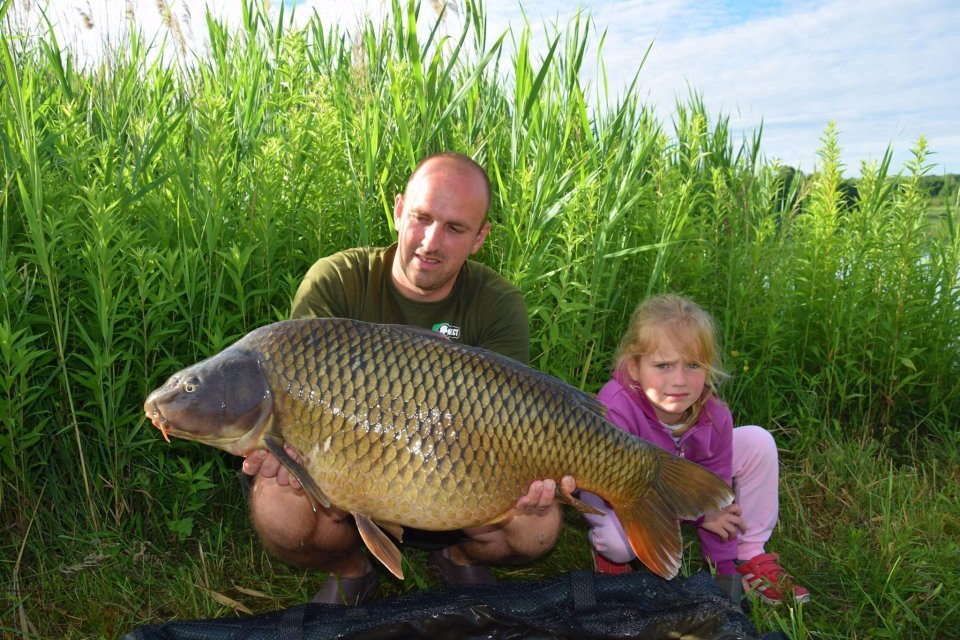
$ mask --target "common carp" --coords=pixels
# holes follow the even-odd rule
[[[701,466],[678,457],[621,430],[604,418],[605,408],[590,395],[547,374],[490,351],[465,346],[423,329],[331,318],[285,320],[256,329],[220,353],[180,371],[146,398],[145,414],[164,435],[199,441],[243,457],[262,447],[274,453],[316,503],[351,512],[368,550],[401,579],[400,552],[383,530],[400,540],[403,526],[429,530],[454,530],[496,522],[506,517],[534,480],[573,475],[579,488],[599,495],[612,505],[636,554],[651,570],[668,579],[677,575],[681,554],[679,519],[692,519],[730,504],[734,496],[724,481]],[[561,489],[557,498],[585,512],[597,511]],[[298,453],[299,463],[284,451],[285,443]]]

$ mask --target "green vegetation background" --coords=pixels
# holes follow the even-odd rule
[[[958,466],[960,275],[956,176],[933,176],[925,141],[918,139],[910,166],[893,176],[888,155],[844,181],[838,135],[827,125],[815,171],[805,176],[762,157],[761,134],[737,141],[723,116],[711,118],[696,93],[680,103],[674,121],[661,123],[642,101],[643,76],[616,98],[607,92],[601,67],[592,86],[581,79],[594,25],[584,16],[548,34],[545,54],[532,54],[530,26],[488,35],[481,7],[465,2],[463,31],[446,37],[432,13],[396,3],[391,21],[347,34],[313,20],[300,29],[269,19],[249,1],[238,33],[209,19],[210,55],[190,61],[169,15],[168,65],[134,30],[98,68],[80,68],[52,35],[28,40],[4,21],[0,66],[0,142],[2,146],[0,257],[3,283],[0,301],[0,629],[5,637],[117,637],[143,623],[275,609],[304,601],[321,579],[269,560],[252,535],[235,478],[238,460],[187,442],[164,443],[142,415],[142,399],[173,371],[218,351],[253,328],[286,316],[296,282],[315,259],[345,247],[390,243],[392,199],[419,158],[445,148],[470,153],[488,168],[494,185],[493,232],[479,257],[520,286],[529,304],[535,366],[593,392],[604,382],[614,345],[634,304],[652,292],[683,292],[709,308],[722,327],[726,368],[735,375],[722,390],[738,422],[773,429],[782,448],[781,523],[770,546],[814,596],[804,609],[754,607],[760,629],[782,628],[793,638],[960,637],[960,472]],[[572,512],[561,544],[544,563],[503,574],[532,578],[590,564],[583,526]],[[396,591],[428,585],[413,552],[407,582],[389,585]],[[697,549],[690,548],[687,570],[699,568]]]

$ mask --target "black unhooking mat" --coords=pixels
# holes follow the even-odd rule
[[[614,576],[577,571],[538,581],[502,581],[493,586],[440,587],[383,598],[358,607],[305,604],[277,612],[241,618],[174,622],[135,629],[122,640],[306,640],[349,639],[370,640],[419,638],[432,640],[491,639],[501,640],[618,639],[622,638],[663,639],[693,638],[719,640],[758,639],[756,629],[740,609],[733,607],[708,573],[700,572],[686,579],[664,580],[646,571]]]

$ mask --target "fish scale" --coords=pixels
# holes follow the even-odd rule
[[[602,407],[593,397],[549,375],[495,353],[458,344],[427,330],[330,318],[285,321],[261,327],[213,357],[177,373],[146,400],[145,412],[165,434],[200,441],[243,456],[258,448],[271,449],[296,476],[314,501],[352,512],[368,548],[399,576],[399,552],[379,527],[395,533],[404,526],[430,530],[454,530],[502,521],[534,480],[574,476],[578,487],[600,495],[612,505],[638,557],[659,574],[672,578],[679,566],[680,540],[678,518],[694,518],[730,503],[733,494],[722,480],[694,463],[682,460],[617,428],[604,418]],[[592,509],[571,495],[562,494],[562,500],[584,511]],[[283,452],[283,444],[297,451],[298,461]]]
[[[359,455],[367,457],[362,468],[381,470],[380,483],[403,485],[401,499],[386,492],[377,500],[368,495],[361,505],[390,522],[400,522],[410,514],[409,500],[402,499],[407,494],[426,505],[438,505],[427,513],[410,515],[408,525],[434,530],[454,529],[486,523],[503,513],[505,501],[512,503],[537,476],[524,450],[551,439],[548,427],[565,418],[535,411],[549,390],[531,383],[517,385],[518,373],[505,379],[506,386],[528,388],[528,394],[483,393],[496,377],[496,367],[447,341],[402,329],[321,332],[313,322],[282,342],[295,356],[291,359],[273,357],[271,334],[253,335],[245,346],[272,356],[263,358],[265,374],[290,391],[275,398],[278,415],[289,414],[291,424],[310,424],[312,429],[285,430],[285,441],[304,453],[303,465],[334,503],[345,504],[356,487],[355,483],[335,484],[345,476],[339,470],[355,467]],[[312,452],[313,444],[333,436],[328,454]],[[573,464],[568,456],[557,459],[550,476]],[[454,494],[442,480],[450,473],[461,479]],[[327,421],[311,420],[318,407],[336,417]],[[345,380],[341,394],[333,394],[327,380]],[[307,350],[329,354],[322,360],[312,360],[303,353]],[[439,469],[437,462],[446,458],[456,462],[446,471]],[[365,404],[358,399],[358,390],[373,389]],[[468,391],[460,407],[457,385]],[[447,369],[456,372],[455,376],[435,375]],[[380,447],[358,445],[375,439]],[[544,459],[551,459],[553,451],[546,447]],[[316,407],[305,399],[316,396]]]

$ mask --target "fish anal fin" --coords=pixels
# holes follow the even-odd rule
[[[263,438],[264,445],[280,462],[300,483],[311,502],[312,509],[316,512],[318,503],[325,508],[329,508],[332,503],[301,464],[292,458],[283,447],[282,440],[274,435]]]
[[[402,526],[392,523],[386,523],[378,521],[374,521],[376,525],[388,532],[391,536],[399,542],[402,542],[403,530]]]
[[[393,575],[402,580],[403,576],[401,565],[401,554],[397,546],[393,544],[380,527],[366,514],[352,511],[360,535],[365,544],[370,551]]]
[[[555,496],[558,501],[573,507],[581,512],[596,515],[605,516],[605,513],[573,496],[570,492],[566,490],[562,487],[562,483],[558,482],[555,492]],[[485,526],[499,525],[507,521],[515,515],[514,509],[510,509],[482,525]]]
[[[516,515],[515,509],[511,507],[511,508],[504,512],[498,515],[492,519],[480,525],[481,527],[494,526],[502,524],[506,522]]]
[[[585,513],[593,515],[606,516],[604,512],[580,500],[567,491],[558,483],[556,491],[557,499],[564,503],[569,505],[575,508],[582,513]]]

